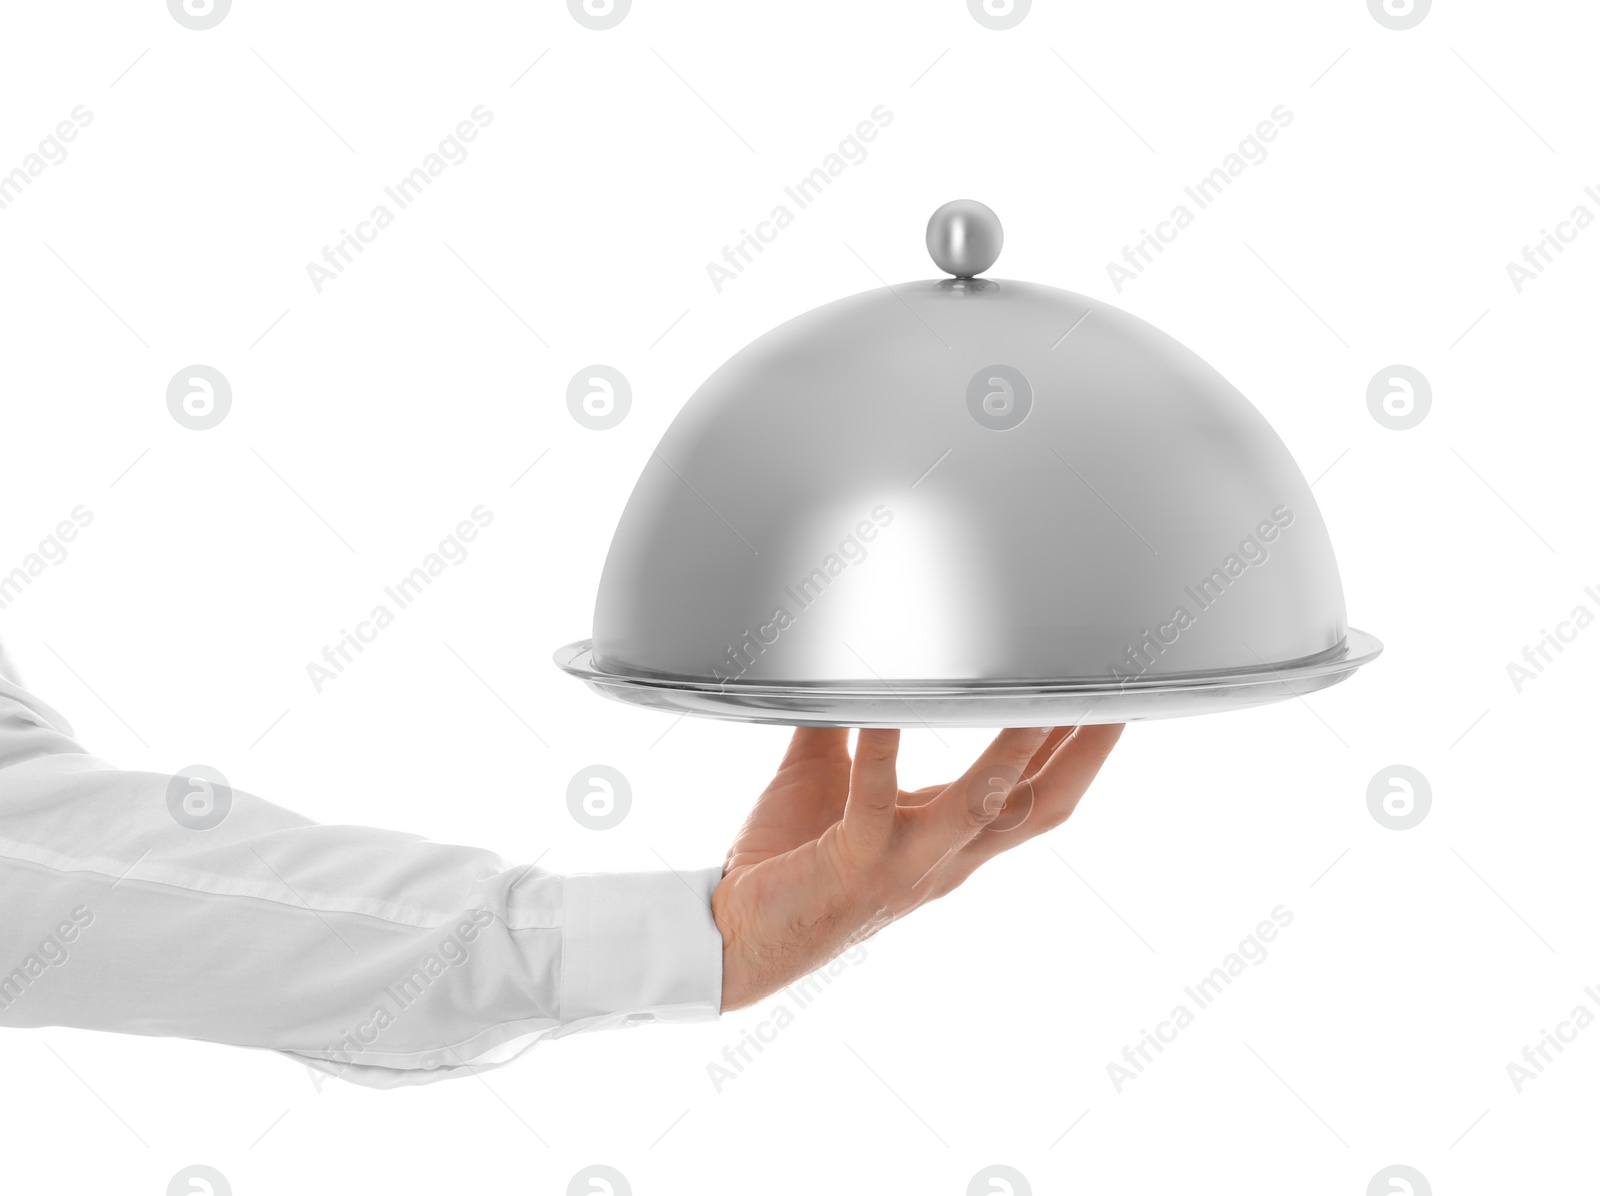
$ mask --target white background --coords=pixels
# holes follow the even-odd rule
[[[0,40],[0,171],[10,171],[79,104],[93,121],[0,215],[0,334],[4,339],[0,571],[12,569],[79,503],[94,522],[0,617],[0,632],[33,690],[69,715],[89,747],[126,766],[168,771],[196,761],[317,820],[393,826],[569,871],[715,864],[782,750],[783,730],[669,718],[605,702],[553,668],[551,650],[585,634],[609,533],[650,450],[687,396],[728,355],[779,321],[843,294],[932,273],[921,239],[931,209],[958,195],[987,201],[1007,230],[997,275],[1052,283],[1128,308],[1188,344],[1255,401],[1312,479],[1340,559],[1351,622],[1386,641],[1381,661],[1309,702],[1132,728],[1072,823],[990,866],[955,896],[886,931],[720,1095],[706,1069],[775,1003],[705,1025],[563,1040],[489,1076],[385,1093],[325,1082],[273,1054],[58,1029],[0,1035],[5,1190],[158,1193],[184,1164],[215,1165],[238,1192],[560,1191],[588,1163],[617,1166],[636,1192],[961,1192],[986,1164],[1015,1166],[1036,1191],[1358,1193],[1388,1163],[1416,1166],[1439,1193],[1576,1190],[1594,1182],[1600,1028],[1587,1031],[1518,1095],[1505,1067],[1600,983],[1594,932],[1594,628],[1518,694],[1505,667],[1600,584],[1592,527],[1596,231],[1587,231],[1519,295],[1505,268],[1600,182],[1592,118],[1596,14],[1583,3],[1443,2],[1415,29],[1389,31],[1360,2],[1040,4],[1013,30],[987,30],[957,1],[639,4],[611,31],[584,29],[561,4],[238,3],[215,29],[188,31],[158,2],[7,5]],[[320,695],[304,668],[479,503],[496,515],[471,552]],[[1119,1095],[1105,1068],[1280,903],[1295,920],[1248,973]],[[319,295],[305,268],[479,104],[494,120],[435,184]],[[1105,268],[1280,104],[1294,114],[1276,143],[1119,295]],[[894,115],[875,143],[721,295],[705,269],[880,104]],[[581,428],[565,408],[567,379],[594,361],[618,367],[633,384],[633,411],[611,431]],[[584,830],[565,809],[567,780],[593,762],[624,771],[635,806],[614,831]],[[216,429],[190,432],[167,414],[168,379],[195,362],[227,375],[234,406]],[[1368,380],[1398,362],[1431,380],[1433,410],[1410,432],[1383,428],[1365,407]],[[1422,770],[1434,805],[1416,829],[1387,830],[1367,810],[1368,780],[1394,762]],[[960,772],[983,733],[907,732],[902,773],[918,785]]]

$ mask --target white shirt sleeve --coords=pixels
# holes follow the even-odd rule
[[[62,716],[0,675],[0,1027],[63,1026],[198,1039],[280,1051],[329,1074],[378,1088],[404,1085],[504,1064],[542,1039],[626,1025],[713,1019],[720,1010],[722,940],[709,909],[720,870],[565,876],[507,864],[491,853],[379,829],[321,825],[243,792],[204,788],[166,775],[119,770],[83,752]]]

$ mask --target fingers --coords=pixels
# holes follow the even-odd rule
[[[1011,793],[1051,733],[1051,728],[1009,729],[1000,732],[965,775],[924,808],[928,816],[919,829],[919,853],[929,868],[946,855],[963,847],[999,815]]]
[[[1023,772],[1025,778],[1031,778],[1039,771],[1055,751],[1077,728],[1070,725],[1053,728],[1040,748],[1030,760]]]
[[[783,761],[785,765],[809,760],[848,757],[848,738],[849,732],[847,728],[800,727],[795,730]]]
[[[862,729],[858,734],[843,822],[845,839],[855,848],[870,856],[878,854],[888,845],[895,825],[898,791],[896,764],[900,735],[898,729]]]
[[[917,807],[928,804],[947,788],[947,783],[940,783],[919,789],[915,791],[902,792],[899,799],[899,805],[903,808]]]
[[[1071,815],[1119,739],[1124,728],[1122,724],[1080,726],[1074,731],[1036,773],[1032,783],[1037,825],[1031,830],[1030,835],[1057,826]]]
[[[1072,814],[1122,733],[1121,724],[1080,726],[1062,740],[1044,766],[1030,780],[1014,789],[1005,811],[967,845],[947,870],[948,878],[941,892],[957,886],[983,862],[1063,823]],[[1012,821],[1013,807],[1017,807],[1016,821]],[[1028,804],[1026,810],[1017,805],[1020,801]]]
[[[1081,726],[1062,739],[1039,773],[1014,789],[1001,814],[957,854],[940,872],[928,897],[941,897],[964,881],[989,860],[1067,821],[1122,733],[1120,723],[1107,726]]]
[[[1075,725],[1054,728],[1023,771],[1024,778],[1031,779],[1039,770],[1062,742],[1076,729]],[[926,805],[947,788],[947,784],[937,784],[900,795],[900,804],[902,808]],[[1009,815],[1011,811],[1009,806],[1002,814]],[[1013,791],[1013,801],[1017,791]]]
[[[850,766],[846,729],[802,728],[795,731],[780,767],[749,813],[729,852],[729,863],[780,854],[815,838],[842,817]]]
[[[1046,759],[1032,762],[1038,766],[1012,793],[1005,809],[988,828],[992,832],[1016,830],[1017,834],[1008,841],[994,843],[995,854],[1063,823],[1073,812],[1120,736],[1122,724],[1083,726],[1065,729],[1068,733],[1059,740]]]

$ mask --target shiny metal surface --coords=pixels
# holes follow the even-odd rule
[[[1273,700],[1297,691],[1271,673],[1344,654],[1348,665],[1301,679],[1327,685],[1377,653],[1376,640],[1350,635],[1333,548],[1309,487],[1283,444],[1247,399],[1199,358],[1159,330],[1114,307],[1054,288],[1007,280],[945,279],[901,284],[841,299],[788,321],[735,354],[691,397],[651,457],[620,520],[598,589],[591,654],[576,671],[609,695],[637,703],[759,721],[915,725],[899,694],[916,689],[926,722],[1062,721],[1104,689],[1141,693],[1150,717]],[[1153,696],[1162,687],[1182,692],[1164,705]]]
[[[955,200],[943,205],[933,213],[926,230],[925,241],[931,257],[942,271],[961,278],[971,278],[989,269],[997,259],[1003,245],[1003,231],[997,215],[987,206],[972,200]]]
[[[1344,645],[1315,659],[1287,666],[1185,680],[1157,679],[1120,685],[1066,684],[807,686],[728,685],[649,681],[611,674],[595,668],[590,639],[566,646],[555,654],[555,663],[605,697],[637,706],[727,720],[797,726],[906,727],[995,727],[1114,723],[1180,717],[1242,709],[1304,695],[1336,684],[1379,655],[1382,645],[1370,635],[1352,628]]]

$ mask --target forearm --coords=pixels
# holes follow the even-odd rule
[[[321,825],[237,790],[224,819],[203,831],[184,825],[168,810],[168,776],[120,771],[82,753],[57,715],[0,681],[0,1026],[62,1025],[194,1038],[279,1050],[356,1081],[387,1087],[503,1062],[542,1038],[643,1020],[697,1020],[717,1014],[721,984],[721,942],[708,908],[718,871],[567,877],[505,864],[490,853],[376,829]]]

